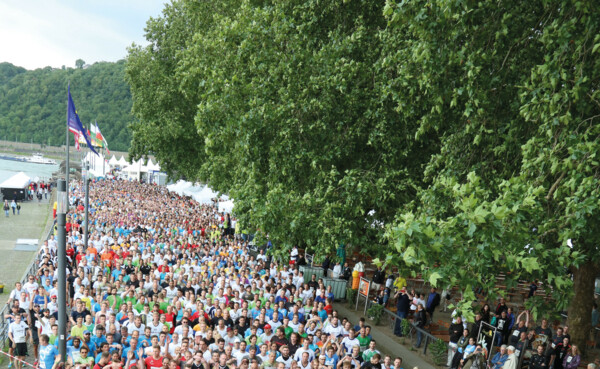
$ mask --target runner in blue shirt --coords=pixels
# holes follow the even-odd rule
[[[39,361],[39,369],[54,369],[60,362],[60,355],[56,346],[49,344],[49,339],[48,335],[43,334],[40,338]]]

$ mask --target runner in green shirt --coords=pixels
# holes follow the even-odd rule
[[[375,349],[376,343],[376,341],[375,340],[371,340],[369,344],[369,348],[365,350],[364,351],[362,355],[364,361],[367,362],[376,354],[382,354],[377,350]]]

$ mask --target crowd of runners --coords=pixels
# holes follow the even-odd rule
[[[305,277],[292,260],[278,262],[265,255],[264,250],[252,252],[246,242],[234,232],[236,222],[227,214],[220,213],[216,204],[200,204],[190,198],[177,195],[160,186],[117,180],[100,180],[90,185],[90,227],[88,245],[84,244],[82,226],[84,215],[82,186],[72,183],[70,194],[71,210],[67,217],[68,293],[69,312],[66,366],[76,368],[201,369],[271,368],[284,369],[402,369],[402,358],[381,355],[364,320],[352,322],[339,315],[332,305],[333,295],[314,275]],[[10,310],[6,317],[9,321],[10,355],[24,360],[30,342],[39,367],[43,369],[58,368],[62,361],[58,351],[57,258],[57,241],[51,236],[44,244],[39,255],[39,272],[22,285],[18,283],[9,298]],[[22,367],[21,361],[11,359],[10,366]]]

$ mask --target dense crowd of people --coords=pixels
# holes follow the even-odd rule
[[[31,341],[38,366],[43,369],[56,369],[62,361],[58,351],[58,320],[68,318],[67,366],[76,368],[199,369],[273,369],[402,369],[402,358],[382,356],[364,320],[349,322],[332,307],[333,295],[315,275],[305,277],[296,264],[302,255],[292,253],[291,259],[279,263],[266,255],[264,251],[251,252],[247,243],[234,232],[236,221],[227,214],[219,213],[215,205],[200,204],[190,198],[171,193],[165,187],[117,180],[101,180],[90,185],[90,223],[88,244],[83,241],[83,187],[73,182],[70,191],[71,212],[67,216],[68,293],[69,317],[58,317],[57,294],[57,243],[53,236],[44,243],[39,255],[39,272],[22,285],[18,282],[10,296],[9,326],[10,354],[22,360],[27,354],[27,341]],[[336,265],[338,274],[349,274],[347,266]],[[10,366],[22,367],[20,361],[11,359]]]

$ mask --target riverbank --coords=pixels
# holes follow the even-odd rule
[[[26,143],[0,140],[0,153],[18,156],[29,156],[34,153],[41,153],[46,157],[61,161],[65,159],[66,153],[64,145],[60,146],[50,146],[33,143]],[[71,161],[75,161],[75,158],[80,158],[86,152],[83,148],[82,151],[77,151],[71,141],[70,153],[69,151]],[[114,155],[119,159],[121,156],[128,157],[128,152],[111,151],[111,155],[107,155],[110,159],[110,156]]]

